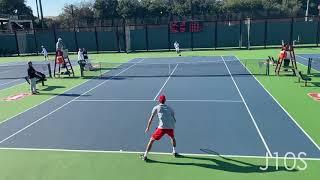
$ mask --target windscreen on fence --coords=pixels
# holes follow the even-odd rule
[[[65,46],[70,51],[76,52],[80,48],[85,48],[89,51],[95,52],[114,51],[120,52],[127,51],[171,50],[173,50],[175,41],[179,42],[181,49],[195,49],[238,48],[252,48],[280,46],[283,43],[291,43],[297,46],[318,46],[320,33],[319,17],[301,18],[284,18],[262,19],[250,19],[214,21],[173,21],[166,24],[159,24],[153,25],[149,24],[137,25],[129,25],[121,24],[117,26],[74,27],[66,28],[41,29],[12,31],[0,31],[1,44],[0,47],[0,55],[24,54],[37,53],[41,52],[42,45],[46,48],[48,52],[55,52],[55,44],[58,38],[62,38]]]

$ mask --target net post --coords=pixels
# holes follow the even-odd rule
[[[100,61],[99,63],[99,68],[100,72],[100,76],[101,80],[103,75],[102,74],[102,66]]]
[[[311,68],[312,58],[309,58],[308,61],[308,65],[307,74],[310,75],[311,73]]]
[[[49,77],[52,78],[52,74],[51,67],[50,63],[47,64],[48,69]]]
[[[266,65],[266,75],[269,76],[270,74],[270,60],[268,57]]]

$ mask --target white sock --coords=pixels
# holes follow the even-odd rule
[[[145,157],[147,157],[148,151],[145,151],[144,156]]]
[[[176,153],[175,147],[173,147],[173,153]]]

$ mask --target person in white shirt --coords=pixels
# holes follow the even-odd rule
[[[147,155],[148,153],[151,149],[154,142],[159,140],[166,134],[170,137],[172,145],[172,149],[173,149],[172,153],[174,157],[178,156],[175,149],[176,147],[176,140],[174,134],[175,125],[176,121],[173,109],[165,104],[166,100],[166,96],[163,95],[159,96],[159,104],[154,107],[150,116],[147,127],[145,131],[146,132],[148,132],[150,128],[153,119],[157,114],[159,121],[159,123],[157,128],[152,135],[147,146],[145,153],[139,156],[145,161],[147,161]]]
[[[43,54],[45,59],[45,60],[49,60],[48,55],[48,53],[45,47],[43,45],[41,46],[42,50],[41,54]]]
[[[174,47],[178,55],[181,56],[180,47],[179,43],[176,41],[174,43]]]
[[[58,38],[58,40],[56,44],[56,50],[58,51],[59,50],[63,52],[64,48],[64,44],[63,43],[62,38]]]
[[[78,61],[84,61],[85,60],[84,57],[83,52],[81,48],[79,48],[78,51]]]

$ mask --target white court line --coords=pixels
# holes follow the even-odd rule
[[[93,153],[112,154],[142,154],[145,152],[133,151],[126,151],[124,150],[120,151],[96,150],[73,149],[55,149],[35,148],[14,148],[0,147],[0,151],[3,150],[8,150],[13,151],[11,150],[18,151],[39,151],[58,152],[62,152],[83,153]],[[295,157],[284,157],[282,156],[276,157],[251,155],[236,155],[212,154],[208,154],[184,153],[178,153],[185,156],[212,157],[236,158],[240,158],[261,159],[273,159],[277,160],[281,159],[294,160],[299,159],[297,158],[299,157],[293,158]],[[172,153],[158,152],[151,152],[148,154],[161,155],[167,155],[172,156]],[[314,161],[320,161],[320,158],[305,158],[301,157],[300,159]]]
[[[144,100],[138,99],[134,100],[116,99],[87,99],[81,100],[83,99],[78,99],[73,101],[78,102],[155,102],[158,100]],[[233,100],[180,100],[168,99],[167,102],[212,102],[229,103],[243,103],[243,101]]]
[[[248,112],[255,127],[265,147],[270,157],[271,156],[272,158],[272,154],[262,134],[252,114],[239,88],[231,73],[229,68],[225,62],[223,56],[220,57],[223,59],[225,66],[226,67],[229,74],[239,94]]]
[[[308,60],[309,60],[309,59],[299,55],[295,55],[303,59]]]
[[[88,93],[105,83],[111,80],[119,75],[124,72],[128,70],[134,66],[138,63],[142,62],[144,59],[140,60],[142,61],[137,62],[137,63],[132,65],[125,69],[113,76],[109,79],[106,80],[94,87],[83,93],[79,96],[76,97],[70,101],[69,101],[58,108],[57,108],[44,116],[33,122],[23,128],[19,130],[7,137],[0,141],[0,145],[1,144],[11,138],[28,128],[42,120],[47,117],[61,109],[69,104],[80,97]]]
[[[316,147],[320,152],[320,147],[311,137],[299,124],[288,112],[278,101],[264,86],[255,76],[252,75],[252,77],[254,77],[254,78],[261,86],[272,98],[281,108],[290,118],[297,126],[309,139]],[[234,56],[241,64],[244,68],[246,68],[249,73],[252,74],[250,70],[241,63],[240,59],[235,56]]]
[[[160,89],[157,94],[154,98],[153,100],[156,100],[159,95],[167,83],[171,77],[173,73],[174,73],[177,68],[179,64],[176,64],[175,68],[173,70],[170,74],[169,76],[163,85]]]
[[[17,81],[22,80],[20,79],[15,79],[17,80],[13,80],[5,83],[0,84],[0,86],[10,84]]]

